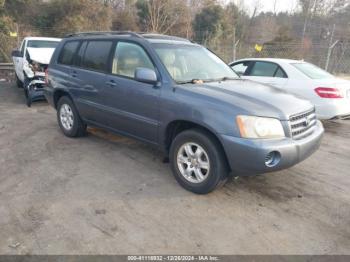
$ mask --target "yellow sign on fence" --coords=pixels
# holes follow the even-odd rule
[[[257,44],[255,45],[255,49],[257,52],[261,52],[263,48],[263,46],[261,45]]]
[[[17,32],[10,32],[10,37],[17,37]]]

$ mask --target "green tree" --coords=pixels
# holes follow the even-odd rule
[[[224,10],[221,5],[210,5],[210,6],[203,8],[200,13],[197,14],[194,19],[193,24],[193,28],[196,41],[203,42],[212,38],[216,36],[218,32],[222,29],[222,25]]]
[[[115,30],[122,30],[139,31],[138,20],[136,5],[136,0],[126,0],[121,3],[120,0],[118,1],[114,1],[112,5],[113,11],[113,16],[112,29]]]
[[[8,15],[7,10],[5,4],[6,4],[5,0],[0,0],[0,62],[10,62],[11,58],[10,57],[10,53],[12,49],[16,46],[16,38],[10,37],[10,32],[14,32],[16,27],[14,21],[11,16]]]
[[[112,23],[112,10],[108,4],[101,1],[87,0],[53,0],[45,4],[44,11],[38,14],[33,25],[42,31],[42,34],[56,36],[63,36],[69,33],[81,31],[89,31],[110,30]]]
[[[186,0],[178,0],[176,4],[171,0],[137,0],[136,6],[138,11],[139,23],[141,30],[151,32],[161,33],[166,34],[175,33],[182,30],[184,25],[182,20],[187,17],[189,13],[189,8],[187,4]]]

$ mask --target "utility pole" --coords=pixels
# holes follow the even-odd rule
[[[236,42],[236,28],[234,25],[233,32],[233,61],[235,61],[237,57],[236,58],[237,54],[236,56],[237,51],[237,47],[240,41],[239,38]]]
[[[19,28],[18,23],[16,23],[16,27],[17,41],[17,48],[21,47],[19,45],[20,42],[19,39]]]
[[[328,51],[326,62],[325,69],[327,72],[328,70],[331,54],[333,49],[339,41],[338,40],[333,43],[333,40],[336,26],[334,23],[333,28],[330,39]]]
[[[274,0],[274,7],[273,12],[274,10],[274,14],[276,17],[277,12],[276,12],[277,0]]]
[[[236,40],[236,28],[234,25],[233,32],[233,61],[237,60],[236,59],[236,44],[235,46]]]
[[[314,3],[312,7],[311,7],[311,0],[309,0],[309,2],[305,17],[305,19],[303,29],[302,35],[301,44],[302,49],[304,49],[304,41],[306,33],[307,25],[308,23],[309,13],[311,9],[312,8],[314,8],[316,5],[317,0],[314,0]]]

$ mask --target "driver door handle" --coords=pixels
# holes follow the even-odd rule
[[[75,71],[74,70],[71,74],[71,75],[73,78],[77,77],[77,72]]]
[[[105,83],[111,87],[117,87],[117,83],[113,80],[109,80],[111,81],[108,81]]]

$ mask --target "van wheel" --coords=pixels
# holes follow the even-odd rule
[[[32,101],[30,96],[30,92],[26,89],[28,88],[24,88],[24,93],[26,101],[26,105],[29,107],[31,107]]]
[[[18,78],[17,74],[15,74],[16,82],[16,86],[19,88],[23,88],[23,84],[19,78]]]
[[[78,137],[86,135],[86,130],[87,126],[83,122],[80,117],[77,110],[74,105],[72,101],[69,97],[65,96],[64,96],[59,99],[57,106],[57,115],[58,123],[61,129],[66,136],[71,137]]]
[[[170,150],[170,162],[172,171],[179,184],[186,189],[194,193],[201,194],[206,194],[214,190],[217,186],[222,185],[226,182],[228,174],[228,166],[221,148],[211,134],[208,133],[199,129],[192,129],[179,133],[173,141]]]

